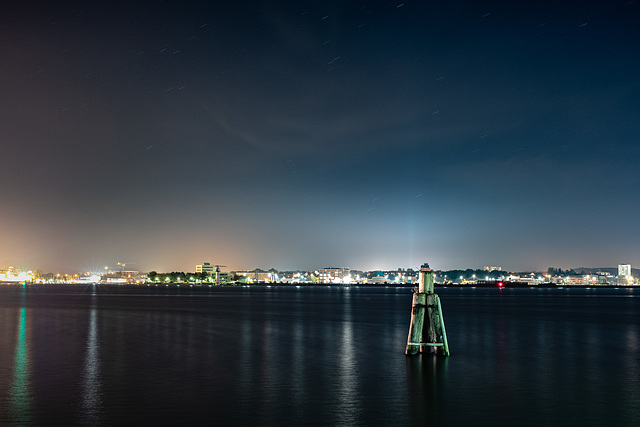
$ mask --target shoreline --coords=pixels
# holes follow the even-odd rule
[[[189,288],[202,289],[225,288],[245,288],[249,287],[264,288],[274,287],[289,288],[321,288],[348,288],[352,287],[373,288],[416,288],[418,284],[401,283],[375,284],[355,283],[351,284],[315,283],[293,283],[279,282],[269,283],[265,282],[253,283],[240,283],[213,285],[215,284],[169,283],[119,284],[105,283],[56,283],[0,282],[0,286],[45,287],[86,287],[94,288],[98,287],[107,288]],[[516,282],[496,282],[494,283],[459,284],[454,283],[448,284],[435,284],[434,288],[493,288],[500,289],[504,288],[563,289],[593,289],[627,289],[640,288],[638,285],[567,285],[551,283],[538,285],[532,285]]]

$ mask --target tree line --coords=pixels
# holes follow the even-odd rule
[[[172,283],[179,282],[188,282],[192,283],[207,282],[215,282],[215,276],[203,272],[199,273],[172,272],[170,273],[159,273],[155,271],[152,271],[147,274],[147,280],[154,282],[168,282]]]

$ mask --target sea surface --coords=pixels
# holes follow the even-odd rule
[[[451,356],[444,358],[427,355],[409,358],[404,355],[411,312],[410,288],[324,287],[153,287],[0,285],[0,425],[193,425],[448,426],[640,426],[640,289],[593,288],[589,289],[507,289],[437,288],[441,299]]]

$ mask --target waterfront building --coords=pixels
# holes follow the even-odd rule
[[[196,265],[196,273],[201,273],[214,274],[215,272],[215,265],[212,265],[208,262],[202,262],[204,263],[200,265]]]
[[[275,270],[266,271],[259,269],[248,271],[237,271],[231,272],[237,276],[246,278],[253,282],[270,282],[275,281],[277,274],[273,274]]]
[[[0,281],[6,281],[10,282],[17,281],[32,281],[33,277],[32,271],[25,272],[10,266],[7,270],[0,270]]]
[[[393,280],[390,276],[388,272],[382,271],[371,271],[366,274],[366,282],[369,284],[388,284]]]
[[[87,273],[77,278],[77,283],[81,283],[94,284],[98,283],[102,280],[102,276],[88,272]]]
[[[232,274],[228,272],[219,272],[218,275],[220,284],[221,283],[228,283],[232,282]]]
[[[366,283],[371,284],[402,284],[406,283],[409,284],[417,282],[417,278],[414,271],[410,269],[406,271],[401,269],[396,270],[382,271],[380,270],[372,271],[356,276],[356,282],[362,280]],[[351,278],[353,276],[354,271],[351,271]]]
[[[571,286],[572,285],[576,285],[580,286],[581,285],[585,285],[584,279],[583,276],[566,276],[565,281],[566,284]]]
[[[338,268],[331,267],[322,269],[318,270],[319,281],[322,283],[341,283],[350,282],[351,278],[349,268]]]
[[[591,276],[585,275],[581,275],[583,276],[566,276],[564,280],[564,281],[566,285],[570,285],[585,286],[591,284],[596,284],[591,282]],[[597,276],[593,276],[594,278]]]
[[[390,282],[389,281],[388,277],[382,276],[374,276],[367,279],[367,281],[368,284],[387,284]]]
[[[544,278],[540,276],[533,276],[523,277],[511,275],[507,277],[507,281],[513,282],[516,283],[525,283],[528,285],[540,285],[540,284],[544,283]]]
[[[629,264],[619,264],[618,267],[618,276],[632,276],[631,269],[631,265]]]
[[[278,272],[279,282],[286,283],[312,283],[312,273],[307,272],[303,271],[284,271],[284,272]]]
[[[102,274],[101,279],[102,282],[110,284],[135,284],[143,282],[146,276],[147,275],[141,275],[139,271],[135,270],[122,270],[124,271],[111,272],[107,274]],[[63,282],[70,283],[75,280],[72,278],[66,278]]]
[[[632,276],[632,269],[630,264],[619,264],[618,267],[618,274],[617,279],[618,285],[630,285],[634,284],[634,279]]]

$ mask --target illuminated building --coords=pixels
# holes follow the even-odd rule
[[[221,283],[228,283],[232,281],[232,274],[228,272],[219,272],[218,274],[220,284]]]
[[[120,271],[102,275],[102,281],[108,284],[130,284],[141,283],[144,279],[144,275],[141,276],[139,271],[133,270],[124,270]]]
[[[387,284],[390,282],[389,281],[388,277],[382,276],[373,276],[375,277],[368,278],[367,281],[368,284]]]
[[[632,276],[632,269],[630,264],[619,264],[618,267],[618,275],[617,279],[618,285],[634,285],[634,279]]]
[[[20,270],[13,267],[9,267],[8,270],[0,270],[0,281],[15,282],[21,282],[32,281],[33,277],[32,271],[24,272],[20,271]]]
[[[253,282],[267,282],[276,281],[275,278],[277,275],[272,271],[266,271],[259,269],[248,271],[236,271],[232,272],[237,276],[243,276],[249,279]]]
[[[630,264],[622,264],[618,265],[618,276],[630,276],[632,275],[631,270],[632,270]]]
[[[335,268],[332,267],[328,268],[320,269],[318,273],[319,275],[319,281],[323,283],[343,283],[351,280],[349,268]]]
[[[215,265],[212,265],[208,262],[204,262],[204,263],[200,265],[196,265],[196,273],[201,273],[214,274],[215,272]]]

